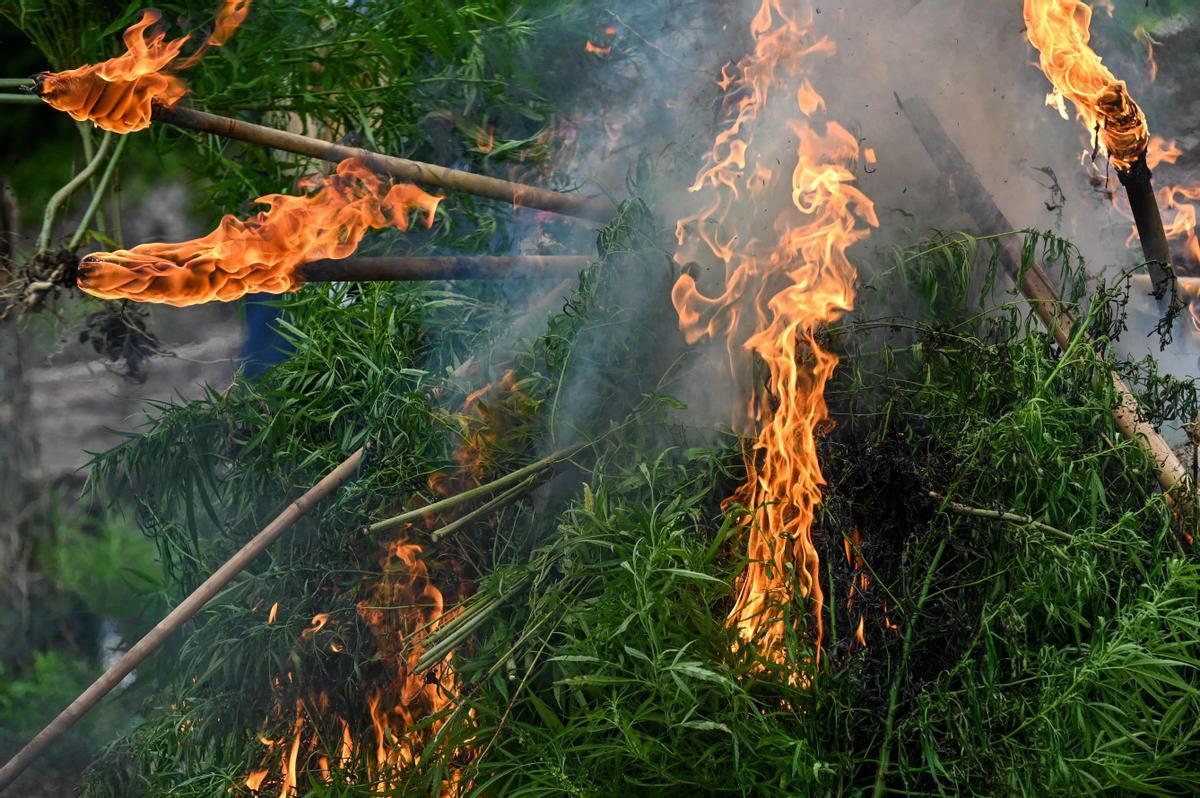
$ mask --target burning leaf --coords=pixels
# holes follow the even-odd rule
[[[80,262],[78,287],[94,296],[184,306],[216,300],[230,301],[252,292],[281,293],[296,290],[302,282],[296,271],[303,263],[323,258],[341,259],[353,253],[367,230],[393,226],[406,230],[412,210],[422,212],[427,226],[432,225],[439,199],[410,184],[390,185],[370,171],[358,158],[341,161],[333,175],[313,182],[317,190],[309,196],[267,195],[255,201],[270,207],[243,222],[227,214],[215,231],[200,239],[173,244],[161,243],[142,244],[130,250],[89,254]]]
[[[105,130],[122,134],[144,129],[150,125],[153,103],[171,107],[187,94],[187,87],[180,78],[164,70],[179,56],[190,35],[168,41],[164,32],[149,32],[161,19],[160,12],[147,8],[138,22],[128,28],[123,35],[126,53],[103,62],[56,73],[44,72],[36,76],[36,93],[51,106],[67,113],[76,121],[88,121]],[[248,15],[251,0],[226,0],[217,17],[213,32],[194,55],[175,65],[178,70],[197,64],[206,47],[223,45]]]

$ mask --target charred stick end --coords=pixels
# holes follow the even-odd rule
[[[1160,301],[1168,297],[1172,312],[1177,312],[1182,306],[1176,278],[1171,265],[1171,256],[1168,242],[1152,182],[1152,174],[1143,153],[1128,170],[1117,170],[1118,176],[1127,193],[1137,229],[1143,253],[1153,285],[1153,294]]]
[[[52,74],[46,70],[35,74],[31,77],[32,83],[19,87],[18,91],[24,93],[32,94],[39,97],[44,97],[46,91],[45,86],[47,78]]]

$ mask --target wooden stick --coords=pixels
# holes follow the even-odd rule
[[[492,494],[501,489],[511,486],[554,466],[594,443],[586,441],[557,451],[519,469],[485,484],[461,492],[455,495],[374,523],[367,528],[369,533],[376,534],[388,531],[429,515],[438,513],[463,503]]]
[[[152,118],[156,121],[195,131],[221,136],[333,162],[352,157],[359,157],[373,170],[400,180],[437,186],[450,190],[457,190],[526,207],[602,222],[610,221],[614,213],[613,204],[607,201],[547,190],[522,184],[328,142],[323,140],[179,106],[168,108],[155,105]]]
[[[1013,229],[983,185],[982,180],[945,131],[940,122],[922,99],[912,98],[901,102],[897,95],[896,100],[912,125],[923,145],[964,208],[986,232],[997,233]],[[1138,403],[1124,379],[1114,371],[1109,371],[1109,380],[1119,402],[1112,412],[1116,425],[1123,435],[1138,444],[1149,460],[1163,491],[1169,494],[1179,488],[1184,506],[1181,516],[1187,518],[1185,533],[1190,535],[1194,522],[1191,513],[1195,505],[1195,490],[1188,473],[1160,433],[1142,417]],[[1002,264],[1014,279],[1044,325],[1064,352],[1070,348],[1073,317],[1059,296],[1043,267],[1037,261],[1021,274],[1021,255],[1016,243],[1009,239],[1000,253]]]
[[[535,279],[561,279],[565,277],[576,277],[593,259],[586,256],[442,256],[420,257],[366,257],[316,261],[303,265],[299,273],[306,282],[366,281],[412,281],[469,279],[488,280],[512,278]]]
[[[1127,194],[1141,246],[1153,287],[1153,292],[1176,314],[1182,307],[1175,275],[1170,269],[1171,259],[1170,249],[1153,186],[1151,172],[1144,153],[1129,169],[1117,169],[1118,177]]]
[[[238,574],[295,523],[354,474],[362,459],[364,451],[361,447],[291,504],[197,588],[140,640],[0,769],[0,791],[8,786],[55,740],[71,728],[109,692],[191,618]]]
[[[1060,529],[1038,521],[1032,518],[1007,511],[993,510],[975,507],[952,501],[947,501],[943,495],[930,490],[927,494],[930,498],[943,503],[943,510],[962,516],[1004,522],[1018,526],[1029,526],[1072,543],[1078,542],[1078,538]],[[1089,543],[1095,547],[1115,551],[1112,547],[1097,543]]]

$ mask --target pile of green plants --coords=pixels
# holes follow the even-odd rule
[[[724,623],[741,560],[739,509],[721,505],[744,475],[734,435],[702,442],[673,421],[673,354],[652,370],[632,355],[643,351],[622,285],[632,270],[670,280],[655,220],[635,204],[601,236],[601,259],[543,330],[515,345],[511,362],[527,398],[505,422],[487,473],[500,476],[580,436],[594,442],[537,490],[424,549],[431,573],[474,624],[455,649],[456,692],[446,708],[417,726],[429,731],[416,762],[386,776],[393,794],[438,793],[451,783],[471,794],[752,793],[822,794],[901,790],[908,794],[1182,793],[1195,781],[1200,717],[1200,571],[1181,547],[1147,461],[1112,425],[1113,400],[1094,379],[1115,364],[1133,378],[1149,416],[1161,423],[1194,417],[1196,386],[1156,377],[1150,363],[1118,364],[1110,344],[1122,326],[1123,286],[1078,308],[1105,362],[1081,347],[1064,352],[1034,323],[1023,300],[993,284],[988,247],[965,237],[922,242],[864,285],[862,308],[825,333],[843,360],[829,393],[836,426],[821,442],[828,489],[814,536],[824,558],[826,642],[815,667],[808,607],[795,607],[787,664],[763,663]],[[378,650],[353,609],[378,573],[378,544],[365,525],[431,498],[428,475],[455,469],[457,399],[465,392],[441,358],[506,317],[504,302],[422,288],[371,286],[350,296],[307,289],[287,306],[296,355],[259,382],[244,381],[201,402],[162,408],[147,431],[97,461],[96,488],[136,497],[143,527],[158,543],[178,596],[277,511],[281,494],[295,495],[364,441],[373,447],[360,476],[208,608],[179,642],[178,669],[153,700],[144,725],[100,755],[83,792],[89,796],[249,794],[243,779],[263,758],[258,735],[286,737],[294,717],[279,713],[278,675],[289,674],[288,701],[316,684],[329,694],[329,707],[303,709],[314,726],[345,717],[363,741],[369,738],[364,698],[381,678]],[[370,750],[341,763],[331,783],[318,779],[314,749],[301,758],[301,795],[378,795]],[[1082,286],[1082,266],[1066,242],[1034,239],[1026,251],[1056,265],[1067,287]],[[303,634],[320,611],[339,619],[336,655]],[[579,379],[599,398],[568,413],[564,398]],[[960,512],[964,508],[1007,512],[1039,523],[1003,522]],[[865,572],[870,584],[848,605],[849,585]],[[866,648],[851,642],[858,617],[864,617]],[[337,726],[322,735],[336,760]],[[886,315],[870,305],[888,287]],[[663,338],[657,354],[686,349]],[[855,528],[857,560],[844,552]]]

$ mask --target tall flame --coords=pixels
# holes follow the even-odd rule
[[[1129,94],[1125,83],[1117,79],[1090,45],[1091,7],[1080,0],[1024,0],[1024,17],[1029,41],[1040,52],[1040,67],[1055,87],[1055,91],[1073,103],[1079,117],[1117,169],[1127,171],[1146,153],[1150,134],[1144,114]]]
[[[127,53],[102,62],[56,73],[44,72],[36,76],[38,95],[54,108],[65,112],[78,121],[90,121],[104,130],[122,134],[144,129],[150,125],[153,103],[171,107],[187,94],[186,84],[179,77],[164,71],[180,54],[190,35],[168,41],[163,31],[150,33],[150,29],[162,18],[159,11],[148,9],[143,11],[141,19],[122,34]],[[249,13],[250,0],[226,0],[217,15],[213,32],[198,50],[174,66],[181,70],[194,65],[209,46],[220,46],[230,38]]]
[[[226,214],[215,231],[202,238],[179,243],[151,243],[124,250],[86,255],[79,267],[78,286],[86,292],[104,299],[126,299],[183,306],[216,300],[231,301],[251,292],[280,293],[295,290],[302,284],[297,269],[306,262],[323,258],[343,259],[353,253],[368,229],[392,226],[407,230],[410,211],[421,211],[427,225],[431,225],[440,199],[411,184],[389,184],[369,170],[357,157],[342,161],[332,175],[312,181],[305,187],[317,189],[312,195],[296,196],[273,194],[255,200],[270,207],[244,221]]]
[[[767,661],[784,662],[787,604],[807,599],[813,614],[815,657],[819,662],[824,597],[819,578],[820,559],[812,539],[812,525],[824,482],[817,456],[818,431],[829,419],[823,390],[839,359],[816,342],[817,329],[853,307],[855,271],[845,251],[878,224],[872,202],[856,187],[849,165],[858,157],[858,139],[835,121],[810,122],[826,105],[809,81],[811,58],[834,53],[833,42],[812,36],[812,9],[802,16],[786,8],[786,0],[763,0],[750,28],[755,48],[734,67],[723,70],[727,120],[690,191],[706,195],[706,210],[677,222],[678,262],[714,258],[724,264],[725,285],[715,296],[705,295],[687,271],[677,281],[671,295],[688,341],[725,335],[732,371],[749,395],[745,418],[757,427],[757,440],[743,452],[748,478],[729,500],[749,510],[746,524],[748,567],[738,580],[736,600],[728,620],[744,641],[756,644]],[[779,170],[775,145],[784,140],[798,141],[791,170]],[[753,385],[748,378],[756,358],[768,368],[766,389]],[[778,209],[770,226],[760,221],[763,208]]]

